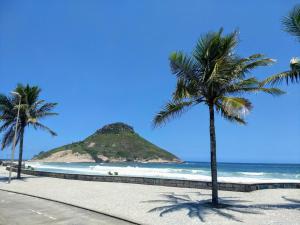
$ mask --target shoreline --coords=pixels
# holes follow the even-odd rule
[[[171,179],[187,181],[197,181],[210,182],[211,178],[209,174],[207,174],[209,171],[203,168],[183,167],[177,164],[176,165],[168,163],[151,163],[155,166],[148,166],[147,163],[130,164],[125,163],[117,164],[111,163],[91,164],[79,163],[80,165],[69,163],[55,163],[31,162],[27,162],[25,165],[30,167],[37,171],[57,173],[62,173],[83,175],[106,176],[113,175],[115,172],[117,176],[128,177],[142,178],[165,179]],[[229,183],[247,184],[268,183],[300,183],[299,174],[289,176],[295,176],[298,178],[280,177],[270,177],[271,172],[265,172],[263,169],[258,171],[250,171],[242,167],[240,171],[233,170],[233,172],[228,171],[220,172],[218,178],[218,182]],[[277,170],[272,173],[276,174]],[[86,167],[81,165],[87,165]]]

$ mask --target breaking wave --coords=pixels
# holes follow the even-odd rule
[[[241,174],[251,176],[261,176],[265,175],[265,173],[261,172],[238,172]]]
[[[187,180],[194,180],[209,181],[211,180],[209,168],[204,168],[198,169],[194,167],[192,168],[185,167],[178,165],[176,169],[175,165],[169,167],[167,166],[144,165],[126,165],[102,164],[90,163],[86,164],[78,163],[48,163],[30,162],[26,162],[26,166],[32,166],[35,170],[62,173],[73,173],[96,175],[108,175],[115,172],[120,176],[146,177]],[[260,172],[246,172],[242,170],[242,172],[234,172],[229,170],[227,171],[219,171],[218,176],[218,180],[221,182],[248,183],[257,182],[299,182],[299,174],[284,174]]]

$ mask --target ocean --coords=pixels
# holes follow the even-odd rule
[[[174,163],[137,163],[133,162],[115,163],[53,163],[31,162],[26,162],[26,166],[31,166],[36,170],[41,171],[76,174],[104,175],[108,175],[116,172],[120,176],[148,177],[191,180],[197,180],[210,181],[210,164],[206,162],[185,162],[180,164]],[[218,180],[222,182],[300,182],[300,164],[272,164],[250,163],[218,163]]]

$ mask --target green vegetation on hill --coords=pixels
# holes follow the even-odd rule
[[[160,159],[168,161],[175,161],[179,159],[176,156],[161,148],[151,143],[137,134],[132,127],[126,124],[122,123],[115,123],[113,124],[107,125],[102,128],[98,130],[92,135],[86,138],[85,140],[78,142],[62,146],[46,152],[42,152],[33,158],[36,159],[44,159],[48,157],[54,153],[61,151],[70,150],[74,153],[86,154],[87,153],[92,156],[93,159],[98,162],[102,160],[99,157],[100,155],[108,158],[108,160],[115,159],[123,159],[129,161],[139,161],[156,160]]]

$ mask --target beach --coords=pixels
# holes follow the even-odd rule
[[[211,208],[206,201],[210,199],[210,190],[143,185],[135,184],[113,183],[70,180],[44,177],[24,176],[23,180],[13,180],[11,184],[1,181],[0,184],[0,189],[23,193],[37,196],[71,204],[105,213],[142,224],[157,225],[192,224],[190,225],[203,224],[209,225],[216,224],[244,224],[271,225],[287,224],[296,225],[300,224],[300,189],[279,189],[261,190],[247,193],[241,192],[220,191],[219,196],[221,200],[225,204],[224,208],[216,209]],[[0,172],[4,177],[7,173],[4,167],[1,167]]]

